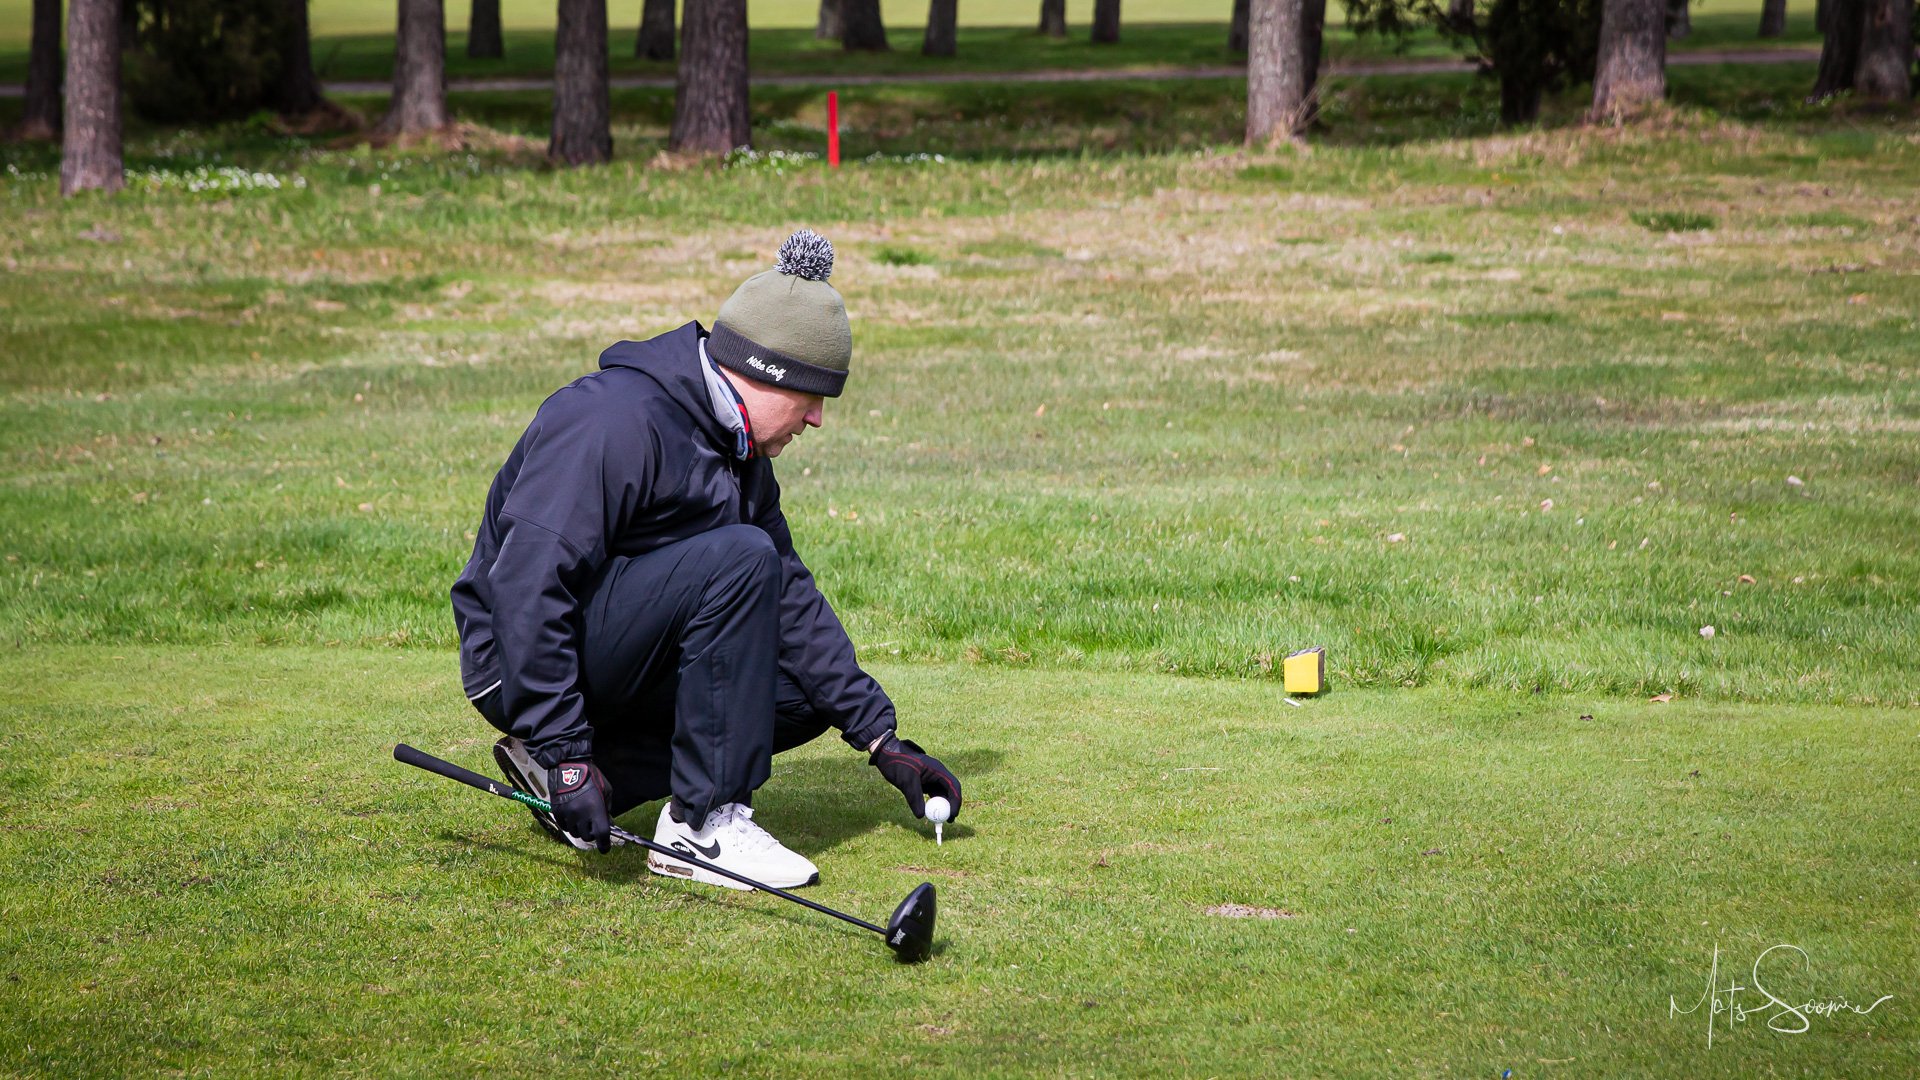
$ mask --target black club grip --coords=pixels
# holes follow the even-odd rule
[[[393,756],[398,761],[462,783],[512,801],[520,802],[532,797],[522,795],[503,782],[492,780],[403,743],[395,746]]]

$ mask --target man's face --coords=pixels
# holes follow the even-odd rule
[[[763,455],[769,458],[777,457],[792,439],[807,427],[821,427],[823,420],[824,400],[822,396],[755,383],[751,396],[743,390],[742,397],[746,406],[756,446]]]

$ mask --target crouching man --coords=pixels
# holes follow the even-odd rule
[[[753,820],[752,795],[769,777],[771,757],[835,729],[902,793],[916,818],[936,793],[961,808],[960,783],[939,761],[896,734],[894,704],[858,663],[846,633],[794,549],[772,464],[797,434],[823,423],[824,398],[842,393],[853,347],[843,300],[827,282],[834,252],[824,238],[803,229],[781,246],[776,268],[747,279],[721,308],[711,333],[694,322],[644,342],[621,341],[603,352],[598,369],[547,398],[493,480],[471,558],[452,589],[465,692],[482,715],[502,733],[494,756],[510,784],[551,802],[553,812],[534,816],[550,836],[581,849],[609,850],[611,819],[647,801],[670,797],[658,818],[655,841],[778,887],[817,883],[815,864],[782,845]],[[654,852],[652,871],[735,888],[731,880]]]

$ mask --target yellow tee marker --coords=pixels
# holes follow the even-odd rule
[[[1325,648],[1316,646],[1289,654],[1283,661],[1284,688],[1289,695],[1312,695],[1321,693],[1326,689],[1325,674]]]

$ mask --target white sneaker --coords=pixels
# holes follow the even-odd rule
[[[532,759],[523,741],[507,735],[496,742],[494,752],[496,763],[510,785],[543,801],[550,801],[547,770]],[[553,839],[584,851],[598,850],[594,845],[578,838],[560,828],[555,818],[549,813],[529,807],[529,811],[540,828]],[[615,836],[610,841],[614,847],[626,842]]]
[[[819,873],[813,862],[785,847],[752,820],[753,809],[741,803],[725,804],[711,811],[700,830],[672,818],[671,801],[661,810],[654,841],[774,887],[791,888],[818,883]],[[648,866],[655,873],[750,892],[749,886],[692,864],[649,851]]]

